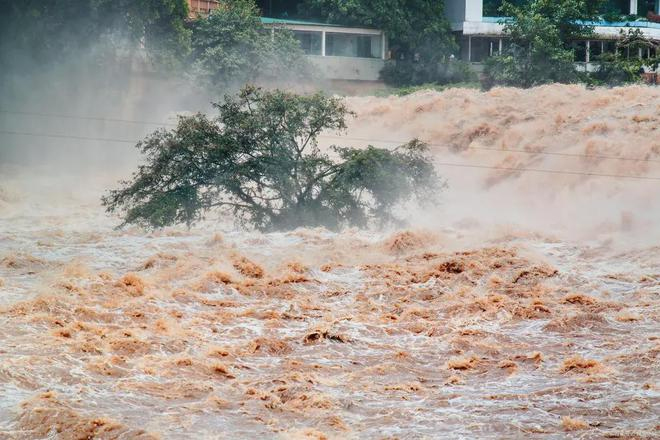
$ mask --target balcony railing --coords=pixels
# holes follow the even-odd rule
[[[614,22],[601,20],[597,21],[576,21],[579,24],[602,27],[624,27],[637,28],[660,29],[660,23],[658,23],[646,20],[634,20]],[[505,23],[512,19],[509,17],[482,17],[482,21],[486,23]]]

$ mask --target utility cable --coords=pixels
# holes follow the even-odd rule
[[[466,168],[499,170],[517,172],[530,172],[554,174],[573,175],[580,175],[585,176],[614,178],[644,180],[660,181],[660,177],[623,175],[560,170],[505,167],[481,165],[462,164],[442,162],[434,162],[435,165],[444,166]],[[138,141],[124,139],[104,138],[50,134],[13,131],[5,130],[0,130],[0,133],[40,137],[60,138],[97,141],[114,142],[135,144]],[[502,151],[496,149],[494,151]]]
[[[474,150],[517,153],[532,155],[540,155],[594,159],[613,160],[660,163],[660,160],[656,159],[626,157],[597,154],[588,154],[570,153],[546,151],[532,151],[520,149],[486,147],[476,146],[468,146],[458,150]],[[33,115],[47,117],[88,120],[129,123],[148,125],[171,126],[173,127],[177,125],[172,123],[132,120],[115,118],[95,117],[33,112],[0,110],[1,113],[24,115]],[[410,142],[407,140],[397,140],[375,139],[334,135],[322,135],[318,138],[337,139],[352,141],[375,142],[400,145]],[[438,148],[453,148],[453,146],[433,143],[427,143],[427,145]],[[72,136],[71,139],[96,140],[104,140],[111,141],[111,139],[97,139]],[[63,135],[57,135],[56,137],[66,137]],[[117,142],[128,142],[125,140],[121,140]],[[25,133],[21,133],[19,134],[33,135]]]

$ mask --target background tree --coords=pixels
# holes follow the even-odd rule
[[[501,7],[506,0],[483,0],[483,12],[484,16],[497,17],[502,15]],[[521,6],[530,0],[510,0],[507,2],[515,6]]]
[[[195,20],[192,26],[193,36],[191,59],[193,75],[205,85],[209,86],[230,87],[260,80],[281,83],[287,80],[293,81],[310,76],[312,72],[311,66],[305,57],[298,41],[290,31],[282,28],[270,29],[261,24],[259,12],[253,0],[232,0],[212,12],[208,17]]]
[[[410,84],[418,84],[426,82],[450,82],[462,73],[446,69],[439,68],[439,63],[446,62],[448,58],[457,48],[447,19],[444,14],[444,2],[437,0],[304,0],[299,9],[302,15],[316,19],[320,17],[330,23],[342,24],[353,26],[371,27],[383,30],[388,36],[393,57],[393,61],[382,74],[386,81],[397,85]]]
[[[626,33],[621,29],[616,53],[603,53],[596,61],[598,69],[589,77],[594,84],[619,85],[629,83],[638,82],[642,80],[640,73],[646,69],[656,72],[660,63],[660,44],[646,37],[640,29],[628,29]],[[648,58],[640,58],[638,54],[640,50],[644,53],[648,51],[656,55]],[[657,84],[657,72],[654,77]]]
[[[146,155],[146,162],[123,187],[108,194],[103,201],[109,212],[122,211],[125,224],[134,223],[149,227],[160,227],[177,223],[193,224],[212,208],[232,213],[239,223],[263,230],[286,229],[302,226],[323,226],[335,229],[347,225],[363,226],[373,220],[383,223],[397,221],[393,211],[397,205],[415,199],[422,202],[431,199],[441,186],[422,143],[415,140],[392,151],[370,147],[364,149],[334,148],[333,155],[320,151],[316,139],[323,130],[345,130],[345,119],[350,113],[340,100],[319,95],[301,96],[279,91],[265,91],[248,85],[235,97],[226,96],[224,102],[215,104],[220,114],[212,120],[201,114],[181,118],[175,130],[155,132],[136,146]]]
[[[37,65],[43,69],[54,63],[70,63],[99,48],[115,50],[130,50],[144,47],[152,60],[169,64],[187,54],[190,43],[190,34],[185,25],[188,13],[187,0],[52,0],[48,1],[32,0],[0,0],[0,62],[5,70],[28,71]],[[104,57],[116,55],[110,51],[99,54]]]
[[[551,82],[568,83],[575,82],[580,78],[574,67],[574,53],[571,45],[571,41],[589,38],[593,33],[593,27],[583,21],[594,19],[597,13],[599,2],[591,2],[584,0],[533,0],[519,7],[504,1],[501,11],[503,16],[510,17],[504,24],[504,33],[508,38],[510,45],[503,55],[490,58],[487,62],[485,71],[486,85],[491,86],[497,84],[528,87]]]

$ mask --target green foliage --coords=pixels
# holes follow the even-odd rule
[[[579,77],[573,66],[574,55],[569,43],[573,40],[589,37],[593,32],[593,27],[581,24],[581,20],[593,19],[597,10],[593,2],[582,0],[533,0],[522,6],[516,6],[505,2],[502,8],[503,14],[511,18],[505,22],[504,31],[510,42],[508,49],[500,56],[493,57],[487,61],[485,71],[485,86],[489,87],[497,84],[526,87],[553,82],[567,83],[576,82]]]
[[[430,83],[413,86],[407,86],[395,88],[389,88],[377,91],[374,96],[384,97],[391,96],[405,96],[424,91],[434,91],[441,92],[450,89],[458,88],[469,89],[480,89],[482,85],[478,82],[459,82],[457,83],[447,84],[441,85],[433,83]]]
[[[443,78],[438,71],[438,65],[447,60],[450,54],[456,50],[457,46],[451,33],[449,24],[444,14],[444,2],[436,0],[305,0],[299,9],[309,18],[321,18],[331,23],[377,28],[383,30],[389,39],[394,62],[383,73],[383,80],[396,85],[411,84],[418,84],[426,82],[442,82]]]
[[[629,0],[605,0],[600,10],[602,18],[607,21],[614,22],[633,20],[637,19],[639,16],[630,15],[630,4]],[[646,16],[645,5],[645,0],[638,0],[638,9],[642,16]]]
[[[101,47],[112,50],[100,53],[101,58],[111,56],[118,50],[136,50],[143,46],[153,61],[170,64],[184,56],[190,48],[190,32],[184,27],[188,12],[187,0],[52,0],[48,1],[32,0],[4,0],[1,7],[0,20],[0,62],[4,68],[27,69],[23,64],[32,67],[37,62],[42,69],[53,63],[69,62]]]
[[[134,223],[149,227],[160,227],[177,223],[194,224],[209,210],[216,209],[232,214],[239,224],[251,226],[261,230],[276,230],[307,226],[323,226],[336,229],[346,225],[366,226],[372,219],[384,223],[395,222],[394,207],[411,199],[422,201],[430,199],[440,187],[433,165],[425,154],[427,146],[416,140],[392,150],[374,148],[358,149],[334,147],[331,155],[320,151],[316,139],[323,130],[341,131],[346,128],[345,117],[351,114],[340,100],[319,95],[302,96],[280,91],[265,91],[248,85],[235,97],[225,96],[224,102],[214,104],[220,115],[212,119],[200,114],[180,118],[178,126],[172,130],[155,132],[137,145],[146,157],[146,162],[122,188],[109,193],[103,201],[109,212],[120,211],[124,213],[124,224]]]
[[[484,16],[491,17],[497,17],[502,15],[501,7],[505,1],[503,0],[483,0],[483,12]],[[523,5],[530,0],[510,0],[508,3],[518,7]]]
[[[290,31],[279,27],[272,32],[261,24],[258,10],[253,0],[234,0],[213,12],[206,18],[200,18],[193,23],[193,49],[191,55],[192,73],[205,86],[230,87],[260,80],[264,80],[280,82],[284,79],[291,81],[308,76],[313,72],[300,47],[299,43]]]
[[[638,29],[629,29],[625,33],[622,29],[618,45],[618,52],[613,54],[609,53],[601,55],[597,60],[598,66],[597,70],[588,78],[594,83],[611,86],[637,82],[641,80],[640,74],[646,66],[652,70],[657,70],[660,63],[660,55],[657,55],[653,58],[641,59],[637,56],[639,50],[653,49],[653,52],[657,54],[660,49],[660,45],[645,37],[642,31]],[[626,56],[627,52],[631,56]]]
[[[443,62],[428,63],[411,61],[391,61],[387,63],[380,73],[381,77],[386,84],[394,86],[412,86],[433,83],[440,85],[445,84],[476,81],[478,77],[468,63],[454,59]]]

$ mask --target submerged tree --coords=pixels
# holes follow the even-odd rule
[[[427,146],[416,139],[391,151],[372,147],[361,149],[334,147],[328,155],[318,148],[317,139],[323,130],[341,131],[346,128],[345,118],[351,114],[340,100],[319,95],[302,96],[280,91],[266,91],[248,85],[236,97],[226,96],[224,102],[214,104],[220,115],[212,119],[200,114],[181,118],[175,130],[158,130],[137,145],[147,159],[130,181],[123,182],[123,187],[108,194],[103,201],[109,212],[122,211],[125,224],[137,224],[148,227],[159,227],[179,223],[190,225],[199,220],[210,210],[219,209],[233,214],[239,223],[262,230],[290,229],[300,226],[323,226],[335,229],[348,225],[364,226],[373,220],[383,223],[398,221],[393,212],[397,205],[415,199],[421,202],[431,200],[442,186],[426,153]]]

